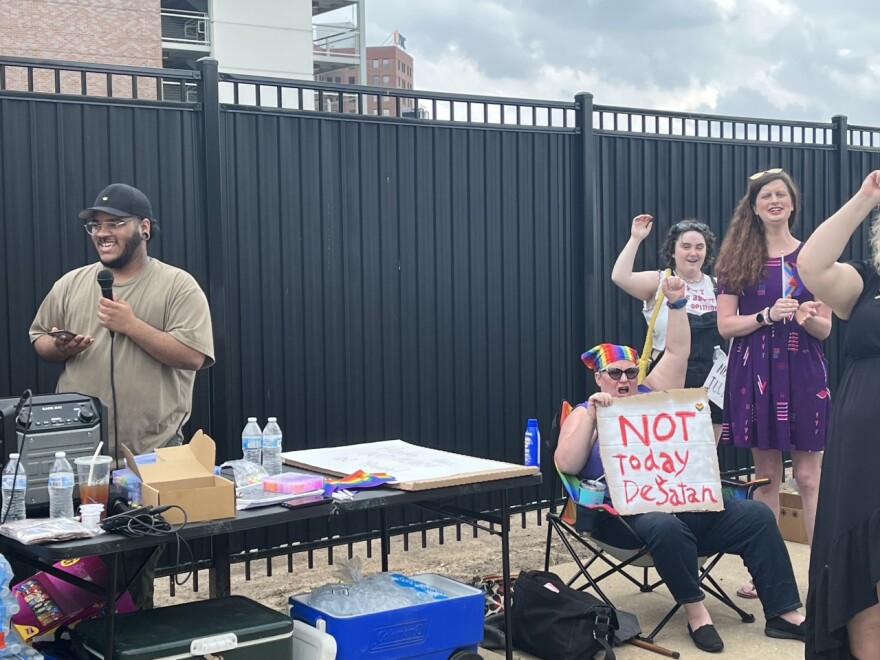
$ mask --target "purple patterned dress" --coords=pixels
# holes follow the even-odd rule
[[[723,413],[722,442],[740,447],[760,449],[819,451],[824,450],[827,425],[831,406],[826,362],[821,343],[792,319],[761,328],[745,336],[733,339],[729,354]],[[781,256],[769,258],[765,265],[766,274],[758,283],[747,288],[739,295],[739,314],[747,316],[755,314],[774,303],[783,293]],[[797,258],[801,245],[784,259],[792,274],[793,297],[802,303],[814,299],[813,295],[801,282],[797,274]],[[734,292],[726,290],[724,284],[719,282],[721,294]]]

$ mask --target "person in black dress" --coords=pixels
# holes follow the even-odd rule
[[[806,659],[835,660],[839,659],[880,660],[880,466],[880,406],[877,399],[880,377],[880,220],[875,220],[871,233],[871,259],[846,263],[837,262],[852,234],[880,202],[880,169],[869,174],[856,194],[813,233],[802,249],[797,263],[802,281],[842,319],[848,319],[845,340],[848,362],[837,393],[822,470],[816,522],[811,552],[807,606]]]

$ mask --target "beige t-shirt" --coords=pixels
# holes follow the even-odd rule
[[[115,382],[119,437],[135,454],[150,452],[161,446],[174,436],[190,416],[195,372],[163,365],[126,336],[116,334],[114,349]],[[103,453],[116,456],[110,376],[110,333],[98,322],[97,309],[102,294],[96,278],[104,265],[96,263],[69,272],[59,279],[41,304],[29,331],[31,342],[55,327],[94,337],[95,343],[65,362],[56,390],[60,392],[77,392],[99,397],[107,405],[109,413],[108,426],[110,446]],[[138,318],[158,329],[167,332],[180,342],[206,356],[203,369],[214,364],[212,328],[209,306],[205,295],[193,277],[182,270],[151,258],[142,271],[131,281],[113,286],[114,297],[129,303]]]

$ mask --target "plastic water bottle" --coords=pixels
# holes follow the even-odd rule
[[[280,456],[282,449],[282,432],[278,424],[276,417],[269,417],[268,422],[262,433],[262,465],[269,475],[276,475],[282,473],[282,461]]]
[[[537,419],[529,419],[527,425],[524,438],[524,464],[527,466],[535,466],[540,467],[540,434]]]
[[[242,432],[242,441],[243,459],[259,465],[261,462],[261,431],[256,417],[249,417],[247,423]]]
[[[27,485],[27,477],[24,466],[19,464],[19,453],[12,453],[2,475],[2,512],[0,512],[0,519],[2,523],[26,519],[25,500]]]
[[[47,485],[49,497],[49,518],[67,518],[72,519],[74,515],[73,499],[74,477],[72,466],[66,458],[66,452],[60,451],[55,453],[55,460],[50,471]]]

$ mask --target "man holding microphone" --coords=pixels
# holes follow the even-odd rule
[[[148,256],[147,245],[159,230],[149,201],[142,191],[123,183],[113,183],[99,193],[94,204],[79,214],[98,254],[98,262],[69,271],[55,283],[38,310],[29,332],[36,353],[44,360],[63,365],[56,389],[60,392],[77,392],[99,397],[109,408],[108,432],[109,446],[104,451],[120,462],[120,443],[124,443],[135,455],[183,442],[182,427],[190,417],[195,373],[214,364],[212,325],[207,298],[191,274]],[[123,555],[124,581],[136,578],[128,590],[137,606],[152,606],[153,574],[162,547]]]

